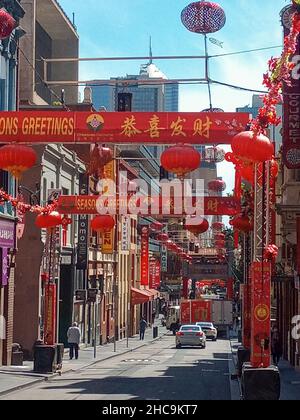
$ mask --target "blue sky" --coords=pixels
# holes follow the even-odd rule
[[[180,16],[182,9],[189,4],[188,0],[66,0],[58,0],[70,18],[75,12],[75,20],[80,38],[80,57],[140,56],[148,54],[149,37],[152,36],[153,55],[201,55],[203,51],[203,37],[188,31],[181,23]],[[224,42],[223,49],[210,43],[210,54],[220,54],[250,49],[281,45],[282,41],[282,29],[280,23],[279,12],[285,6],[290,4],[290,0],[220,0],[219,4],[224,8],[227,18],[226,26],[212,37]],[[262,74],[266,71],[268,58],[281,54],[281,49],[266,51],[215,59],[211,62],[211,77],[216,80],[255,89],[261,89]],[[122,62],[111,63],[86,63],[80,65],[80,80],[107,78],[138,73],[141,61]],[[155,64],[170,78],[200,78],[204,76],[203,61],[171,61],[156,61]],[[226,111],[234,111],[237,106],[243,106],[251,103],[252,94],[221,87],[213,87],[213,105],[222,108]],[[181,87],[180,92],[180,111],[199,111],[208,106],[207,87],[194,85]],[[220,164],[220,171],[229,184],[229,189],[232,189],[232,172]]]

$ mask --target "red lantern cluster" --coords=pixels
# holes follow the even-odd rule
[[[184,26],[190,31],[196,33],[203,34],[207,34],[216,32],[223,28],[226,22],[226,16],[224,10],[217,4],[212,2],[204,1],[198,1],[190,4],[182,11],[181,15],[181,19]]]
[[[225,191],[226,187],[226,183],[224,181],[220,179],[216,179],[209,182],[208,185],[209,190],[217,192],[220,192]]]
[[[167,149],[162,153],[161,158],[161,166],[167,171],[175,174],[179,177],[184,177],[188,173],[192,172],[200,167],[201,160],[201,156],[199,152],[194,148],[190,146],[186,145],[177,145]]]
[[[31,168],[36,164],[37,158],[36,152],[31,148],[27,146],[19,145],[6,145],[0,148],[0,168],[10,173],[18,179],[21,177],[22,173]]]
[[[273,260],[273,263],[276,259],[278,255],[278,252],[279,250],[277,246],[273,244],[273,245],[268,245],[264,251],[264,259],[265,259],[272,262]]]
[[[209,228],[209,222],[204,218],[190,218],[189,221],[186,221],[186,225],[185,226],[187,230],[195,235],[199,235],[205,233]]]
[[[217,233],[214,235],[214,239],[217,240],[225,240],[225,234],[221,233]]]
[[[0,11],[0,40],[5,39],[9,37],[16,26],[16,22],[14,18],[4,9],[2,8]]]
[[[254,183],[254,175],[255,169],[253,165],[242,165],[240,169],[241,173],[241,177],[248,182],[253,185]],[[273,183],[277,179],[279,172],[279,166],[277,161],[273,158],[270,162],[270,182]],[[263,165],[262,163],[258,165],[258,169],[259,173],[261,173],[263,169]]]
[[[160,233],[157,237],[157,240],[162,242],[165,243],[169,240],[169,238],[168,234],[161,233],[161,235]]]
[[[115,226],[115,219],[113,216],[109,215],[98,215],[91,220],[91,229],[96,232],[101,233],[103,233],[111,231]]]
[[[224,227],[224,223],[220,222],[214,222],[212,225],[212,229],[215,231],[221,231],[223,230],[225,226]]]
[[[271,141],[267,137],[262,134],[258,134],[251,131],[246,131],[238,134],[232,139],[231,147],[234,154],[237,158],[244,162],[253,163],[259,163],[267,161],[272,159],[274,152],[274,147]]]
[[[37,217],[35,222],[36,226],[42,229],[46,228],[47,229],[51,229],[62,224],[62,215],[55,211],[53,211],[47,214],[39,214]]]
[[[230,223],[234,228],[242,232],[247,233],[253,230],[254,228],[254,224],[253,220],[250,219],[249,216],[241,214],[233,218]]]

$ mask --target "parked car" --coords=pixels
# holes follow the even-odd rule
[[[200,346],[201,348],[205,348],[206,346],[206,337],[200,326],[196,325],[183,325],[185,326],[181,326],[179,330],[176,334],[176,348],[180,348],[183,346]]]
[[[209,322],[197,322],[196,325],[200,326],[203,331],[208,339],[212,339],[213,341],[217,341],[218,332],[216,328],[214,327],[213,323]]]

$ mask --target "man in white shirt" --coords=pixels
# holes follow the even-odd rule
[[[68,341],[70,348],[70,360],[72,360],[74,356],[74,349],[75,351],[75,359],[78,359],[79,350],[79,346],[81,339],[81,333],[77,323],[75,321],[72,326],[68,330],[67,335]]]

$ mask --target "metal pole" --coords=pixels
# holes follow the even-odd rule
[[[98,357],[97,356],[97,324],[96,320],[97,304],[97,297],[96,295],[96,300],[94,304],[94,358]]]
[[[212,100],[211,85],[211,81],[209,75],[209,64],[208,45],[207,36],[205,33],[204,37],[205,45],[205,78],[207,82],[208,87],[209,99],[209,107],[212,112],[213,107],[212,106]]]
[[[127,342],[126,347],[129,348],[129,338],[130,334],[131,318],[131,262],[132,256],[131,252],[129,252],[128,261],[128,271],[127,269],[128,274],[128,278],[127,280],[128,282],[127,287],[128,285],[127,294]]]

